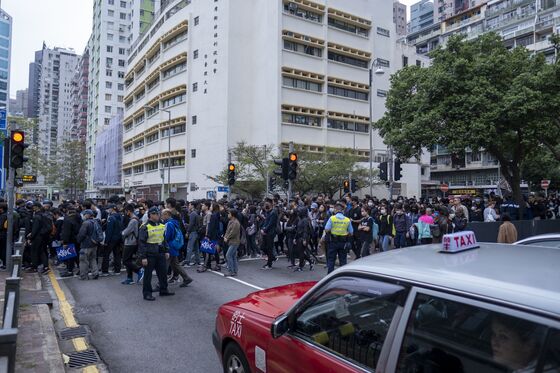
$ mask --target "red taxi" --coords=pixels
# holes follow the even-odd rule
[[[442,245],[419,246],[373,255],[344,266],[317,283],[299,283],[260,291],[219,307],[213,341],[226,373],[256,372],[448,372],[453,373],[560,372],[560,251],[554,248],[478,243],[472,232],[445,236]]]

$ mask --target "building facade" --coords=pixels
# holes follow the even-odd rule
[[[39,113],[39,85],[41,70],[41,65],[43,49],[47,47],[43,46],[45,47],[41,50],[35,52],[34,61],[29,64],[28,91],[28,111],[25,116],[29,118],[37,118]]]
[[[2,9],[0,9],[0,108],[4,108],[8,111],[9,102],[10,82],[11,52],[12,36],[12,17]]]
[[[87,166],[87,188],[86,195],[95,197],[100,195],[93,182],[96,152],[95,154],[97,135],[103,127],[109,125],[112,118],[123,114],[124,108],[124,79],[127,63],[127,51],[129,47],[129,42],[131,18],[131,0],[95,0],[93,4],[93,20],[92,33],[88,43],[89,56],[86,149],[88,155]]]
[[[211,178],[223,170],[228,160],[228,150],[243,142],[254,145],[274,145],[277,153],[292,141],[301,153],[323,153],[329,148],[351,148],[366,164],[370,156],[369,123],[383,116],[390,75],[407,59],[400,55],[395,63],[397,53],[395,27],[392,21],[393,4],[384,0],[328,1],[291,0],[258,2],[243,0],[232,2],[221,0],[211,2],[176,0],[162,3],[148,32],[135,42],[130,52],[125,82],[126,86],[123,145],[123,185],[136,197],[162,199],[162,185],[169,182],[171,194],[183,198],[204,198],[218,186]],[[413,164],[405,172],[411,181],[403,180],[403,188],[409,195],[420,195],[420,164]],[[374,134],[372,157],[376,163],[386,160],[387,149],[379,135]],[[373,76],[373,87],[370,86],[369,68],[373,65],[387,73]],[[370,119],[370,89],[373,115]]]
[[[396,0],[395,0],[393,4],[393,21],[396,26],[397,35],[401,36],[406,35],[407,31],[407,5],[403,4]]]
[[[160,2],[161,0],[156,1],[154,0],[131,0],[130,7],[131,8],[130,15],[131,20],[129,26],[130,33],[128,39],[129,45],[130,45],[148,30],[153,21],[156,10],[156,2]]]
[[[73,123],[72,94],[72,83],[79,60],[79,56],[74,51],[56,47],[43,49],[42,56],[39,89],[38,142],[40,154],[45,162],[56,162],[58,158],[58,152],[65,142],[71,139],[71,131]]]
[[[10,99],[10,107],[9,109],[10,115],[17,116],[25,116],[28,111],[28,88],[23,90],[17,90],[15,99]]]
[[[75,75],[72,81],[72,104],[73,114],[70,139],[85,142],[87,137],[87,121],[88,99],[89,67],[89,50],[86,48],[83,53],[78,62]]]
[[[434,3],[430,0],[421,0],[411,6],[411,16],[409,28],[409,32],[416,32],[424,29],[434,24]]]

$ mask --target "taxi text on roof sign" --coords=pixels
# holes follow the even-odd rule
[[[474,232],[470,231],[457,232],[459,233],[448,234],[443,236],[442,245],[442,252],[449,253],[454,253],[476,248],[479,248]]]

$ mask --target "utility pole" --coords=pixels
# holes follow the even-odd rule
[[[393,150],[392,146],[389,146],[389,153],[388,168],[389,188],[389,200],[392,200],[393,195],[394,173],[394,167]]]
[[[293,181],[289,179],[288,182],[288,200],[289,202],[292,198],[292,193]],[[289,142],[289,153],[291,153],[295,151],[293,142]]]
[[[231,199],[231,189],[232,185],[229,185],[228,188],[227,197],[228,203]],[[228,165],[232,163],[232,159],[231,150],[228,149]]]
[[[267,145],[264,145],[264,158],[267,169],[266,170],[266,184],[265,197],[267,197],[270,189],[269,180],[270,182],[269,168],[267,163]]]
[[[352,193],[352,188],[351,190],[352,180],[352,172],[350,171],[348,175],[348,184],[350,192],[351,195]]]

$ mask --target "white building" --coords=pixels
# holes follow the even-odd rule
[[[10,89],[9,79],[11,63],[12,26],[12,17],[2,9],[0,9],[0,108],[4,108],[8,111],[9,101],[9,95]]]
[[[42,54],[41,69],[39,85],[38,145],[40,154],[49,162],[56,162],[58,158],[58,152],[64,142],[71,139],[71,131],[73,123],[72,88],[72,83],[80,57],[72,50],[55,47],[54,49],[44,48]]]
[[[373,121],[378,120],[384,113],[390,75],[402,66],[411,48],[397,46],[393,16],[393,3],[385,0],[281,0],[273,1],[225,0],[205,1],[175,0],[163,4],[149,31],[131,47],[126,76],[123,171],[124,187],[137,196],[159,199],[162,181],[167,184],[167,163],[171,159],[171,191],[178,197],[193,199],[204,197],[217,186],[207,176],[217,175],[226,166],[228,150],[241,141],[256,145],[274,145],[285,148],[291,140],[303,152],[322,153],[329,147],[353,149],[367,164],[370,154],[368,127],[370,121],[369,90],[369,67],[374,63],[386,73],[373,76]],[[403,189],[407,195],[420,195],[422,165],[406,165]],[[376,163],[386,159],[387,149],[379,135],[374,134],[373,158]]]
[[[131,17],[131,0],[94,0],[93,9],[93,21],[92,34],[88,43],[88,48],[90,52],[88,92],[87,125],[87,131],[86,142],[88,158],[87,187],[87,196],[99,196],[99,191],[94,187],[93,180],[95,160],[96,137],[102,126],[109,124],[111,118],[123,113],[124,83],[124,78],[126,69],[127,51],[129,47],[129,41]]]

